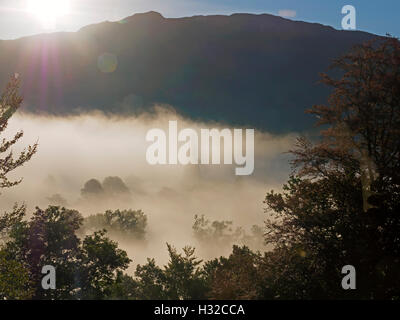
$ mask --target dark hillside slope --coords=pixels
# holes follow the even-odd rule
[[[332,59],[345,53],[354,45],[373,38],[370,33],[339,31],[327,26],[293,21],[270,15],[235,14],[231,16],[199,16],[175,19],[167,19],[154,12],[137,14],[118,22],[106,22],[85,27],[75,33],[60,33],[40,35],[16,40],[0,41],[0,85],[4,85],[9,75],[18,72],[23,76],[23,88],[26,104],[24,109],[35,112],[43,111],[55,114],[66,114],[78,111],[96,109],[119,113],[126,113],[147,110],[155,103],[169,104],[185,115],[195,119],[223,121],[230,124],[243,125],[279,132],[306,129],[314,120],[303,111],[315,103],[325,102],[327,89],[317,84],[319,72],[326,71]],[[100,55],[108,52],[118,58],[118,67],[113,73],[102,73],[98,65]],[[102,66],[112,68],[112,63],[106,59]]]

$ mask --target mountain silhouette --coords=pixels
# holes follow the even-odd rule
[[[320,72],[327,71],[332,59],[344,54],[353,46],[376,37],[369,33],[354,31],[341,31],[319,24],[294,21],[267,14],[244,14],[167,18],[155,12],[134,15],[117,22],[105,22],[84,27],[79,32],[44,34],[13,40],[0,40],[0,85],[4,86],[9,76],[18,72],[23,79],[24,111],[62,115],[93,110],[124,114],[136,113],[151,110],[154,104],[171,105],[180,113],[193,119],[221,121],[228,124],[259,128],[275,132],[284,132],[309,128],[314,121],[313,117],[304,114],[304,110],[314,104],[326,102],[328,89],[317,83]]]

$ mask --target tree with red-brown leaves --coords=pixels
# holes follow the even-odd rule
[[[304,137],[299,138],[295,149],[291,151],[294,156],[294,174],[280,193],[269,192],[265,199],[266,211],[273,215],[267,222],[266,241],[275,245],[277,252],[297,253],[304,260],[282,258],[278,259],[286,270],[285,274],[290,274],[293,295],[287,297],[304,298],[337,298],[392,299],[400,297],[400,116],[400,43],[398,39],[389,37],[370,42],[354,48],[351,52],[335,61],[333,67],[340,70],[341,78],[335,79],[326,74],[322,74],[322,82],[334,88],[327,105],[315,106],[308,112],[317,116],[319,126],[323,127],[320,141],[312,142]],[[344,265],[354,265],[357,271],[357,290],[343,290],[341,286],[341,270]],[[287,277],[272,276],[271,281],[286,287],[289,281]]]

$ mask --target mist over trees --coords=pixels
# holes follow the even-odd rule
[[[333,88],[327,105],[315,105],[308,112],[317,116],[322,135],[315,142],[300,136],[293,150],[293,171],[281,192],[269,191],[264,199],[265,211],[268,215],[263,229],[255,226],[250,234],[234,226],[232,221],[209,220],[204,216],[195,216],[192,232],[201,245],[221,246],[234,243],[231,254],[206,261],[198,258],[195,247],[187,246],[180,251],[166,240],[169,262],[162,267],[151,256],[145,264],[137,265],[132,275],[126,272],[131,261],[126,252],[120,249],[117,242],[108,238],[107,234],[123,236],[141,241],[146,238],[147,216],[140,210],[111,210],[84,218],[79,211],[52,205],[45,209],[36,208],[28,218],[24,206],[15,206],[13,212],[0,215],[0,299],[279,299],[400,299],[400,95],[400,41],[389,37],[384,40],[364,43],[334,62],[333,66],[341,76],[337,79],[324,74],[321,81]],[[129,189],[119,177],[108,177],[101,183],[94,178],[86,182],[81,192],[82,198],[99,199],[106,196],[130,195]],[[30,159],[36,150],[36,144],[14,162],[9,155],[1,160],[2,188],[15,185],[5,177],[8,173]],[[45,291],[40,287],[41,267],[46,264],[57,266],[57,289]],[[17,83],[14,79],[2,100],[15,105],[2,109],[1,124],[6,123],[21,101],[16,97]],[[346,265],[353,265],[357,271],[357,290],[343,290],[341,269]],[[261,241],[266,245],[263,250],[251,249],[252,245]],[[1,150],[6,151],[8,145],[5,141]]]
[[[17,261],[26,269],[30,280],[22,285],[29,284],[28,288],[32,299],[99,299],[106,295],[108,288],[116,279],[116,271],[125,270],[131,261],[127,256],[126,252],[118,248],[118,244],[105,236],[105,231],[98,231],[79,240],[76,232],[82,226],[83,219],[79,212],[63,208],[50,206],[45,210],[37,208],[32,217],[28,221],[21,216],[21,220],[14,224],[9,234],[9,238],[2,251],[8,259]],[[41,283],[42,275],[41,270],[44,265],[50,265],[55,267],[57,271],[57,287],[53,290],[43,290]],[[9,298],[6,294],[3,298]]]
[[[110,200],[117,199],[121,201],[128,202],[132,199],[131,191],[129,189],[121,178],[116,176],[115,177],[109,176],[104,179],[102,183],[98,180],[94,178],[87,181],[81,190],[81,194],[82,200],[89,202],[106,202]]]
[[[232,248],[232,245],[237,244],[245,245],[255,250],[261,250],[265,249],[264,242],[264,231],[261,226],[253,225],[250,230],[250,232],[246,232],[243,227],[233,227],[233,221],[219,221],[217,220],[211,221],[203,215],[199,216],[195,214],[194,222],[192,227],[195,239],[207,250],[211,250],[216,249],[221,250],[221,248]]]
[[[105,229],[113,236],[126,239],[141,240],[145,238],[147,223],[147,216],[140,210],[114,210],[116,211],[108,210],[104,213],[101,213],[85,218],[83,228],[86,230],[100,230]]]
[[[130,261],[125,251],[118,249],[118,244],[105,237],[105,231],[99,231],[84,237],[83,241],[77,237],[76,233],[82,225],[83,218],[78,211],[58,207],[50,206],[45,210],[37,208],[30,219],[26,218],[26,207],[15,205],[13,211],[0,215],[0,299],[99,299],[106,296],[108,287],[114,282],[118,271],[126,269]],[[36,153],[37,145],[29,146],[14,159],[11,148],[23,135],[22,131],[16,133],[11,140],[3,139],[0,145],[0,155],[7,153],[4,157],[0,159],[0,189],[13,187],[22,181],[10,181],[6,175],[26,163]],[[0,100],[0,134],[6,129],[10,118],[21,106],[22,100],[18,93],[19,85],[18,76],[14,76],[10,81]],[[57,268],[57,290],[44,291],[41,285],[41,270],[44,265],[51,265]]]
[[[54,194],[51,196],[47,197],[48,203],[51,205],[57,206],[61,206],[65,207],[68,206],[68,202],[67,201],[62,195],[58,194]]]

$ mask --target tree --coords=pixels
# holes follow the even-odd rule
[[[12,148],[23,136],[23,131],[19,131],[10,139],[3,138],[0,142],[0,189],[5,188],[9,188],[18,184],[23,180],[11,181],[6,176],[11,172],[19,167],[24,165],[37,152],[37,143],[23,150],[15,160]],[[19,90],[20,82],[17,74],[9,80],[9,82],[0,98],[0,135],[4,133],[7,128],[10,119],[21,106],[23,100],[19,95]],[[4,237],[9,229],[15,222],[19,221],[24,214],[25,206],[19,206],[15,205],[12,212],[8,213],[7,212],[0,216],[0,237]]]
[[[120,177],[114,176],[115,177],[109,176],[104,179],[102,184],[96,179],[91,179],[86,182],[81,190],[81,194],[83,199],[87,201],[106,201],[104,202],[115,200],[117,197],[119,201],[130,202],[131,198],[131,193],[129,189]]]
[[[324,73],[321,80],[334,88],[327,106],[314,106],[309,112],[318,116],[318,124],[328,128],[322,132],[321,142],[313,143],[303,137],[299,139],[293,154],[294,173],[283,189],[283,193],[268,192],[265,201],[266,211],[274,215],[266,224],[267,230],[266,241],[274,245],[276,254],[280,253],[283,260],[294,261],[287,266],[296,275],[300,269],[305,276],[297,278],[300,283],[289,283],[287,277],[276,275],[275,280],[281,288],[291,287],[293,298],[333,298],[392,299],[400,296],[400,218],[399,214],[400,194],[400,45],[398,39],[388,38],[359,46],[343,57],[336,60],[333,66],[341,69],[343,77],[337,81]],[[357,290],[345,292],[340,286],[341,268],[348,264],[355,265],[357,272]],[[296,252],[302,259],[289,258]]]
[[[6,212],[2,215],[0,217],[0,240],[3,240],[7,238],[8,233],[10,230],[15,224],[20,222],[25,214],[26,209],[25,205],[19,206],[15,203],[13,210],[10,212]]]
[[[204,284],[204,280],[200,265],[203,262],[194,256],[195,248],[187,246],[183,248],[183,255],[178,253],[175,248],[168,244],[167,244],[170,260],[165,268],[165,275],[167,284],[166,287],[167,292],[170,299],[178,300],[205,299],[206,288]]]
[[[29,271],[29,276],[34,292],[33,298],[38,299],[51,299],[56,298],[63,299],[67,299],[72,297],[75,286],[75,275],[77,271],[76,257],[80,249],[80,241],[75,233],[81,225],[83,219],[77,211],[56,207],[50,207],[44,211],[37,207],[29,221],[22,220],[14,224],[10,232],[10,239],[6,244],[5,249],[10,257],[27,267]],[[41,286],[42,267],[46,265],[51,265],[55,267],[57,271],[57,290],[43,290]]]
[[[264,242],[263,233],[263,229],[261,226],[253,225],[249,234],[241,227],[233,228],[233,221],[211,221],[203,215],[199,216],[195,214],[194,221],[192,228],[195,238],[199,241],[200,245],[210,253],[211,248],[218,248],[219,253],[223,249],[230,249],[234,244],[238,245],[240,244],[245,245],[255,250],[263,247]]]
[[[3,188],[8,188],[18,184],[23,180],[11,181],[6,177],[10,172],[23,165],[37,152],[37,143],[28,147],[20,153],[18,157],[15,160],[11,149],[23,136],[23,131],[19,131],[10,139],[3,138],[0,142],[0,189]],[[20,107],[23,100],[18,94],[20,82],[17,75],[13,79],[12,77],[0,99],[0,135],[4,133],[8,125],[9,120]]]
[[[30,287],[29,278],[29,272],[22,264],[17,261],[8,258],[6,253],[4,250],[0,250],[0,300],[22,300],[31,299],[33,291]]]
[[[82,226],[83,218],[77,210],[70,210],[56,206],[49,206],[45,211],[37,207],[30,220],[26,220],[26,207],[16,205],[11,213],[6,213],[0,216],[0,239],[4,242],[0,250],[0,299],[72,299],[77,298],[90,299],[94,298],[99,299],[106,298],[116,281],[123,279],[122,271],[128,267],[130,261],[125,251],[118,249],[118,244],[105,237],[105,231],[100,231],[88,236],[81,242],[76,233]],[[22,138],[23,132],[19,131],[9,140],[4,138],[0,143],[0,155],[7,153],[4,157],[0,159],[0,188],[8,188],[19,184],[22,180],[10,181],[6,175],[30,160],[37,150],[37,144],[26,147],[15,160],[11,148]],[[22,98],[18,95],[19,81],[17,76],[11,79],[0,100],[0,134],[4,133],[8,125],[9,120],[22,104]],[[56,269],[57,288],[53,290],[44,290],[41,286],[42,268],[46,265],[53,265]],[[129,227],[133,222],[122,219],[121,227]],[[87,183],[86,188],[92,190],[91,185]]]
[[[104,190],[101,184],[98,180],[94,179],[89,179],[84,185],[83,189],[81,189],[81,193],[82,197],[90,199],[96,197],[105,195],[104,194]]]
[[[125,195],[129,195],[130,191],[121,178],[116,176],[111,178],[111,176],[105,178],[102,184],[102,186],[105,192],[111,196]]]
[[[146,265],[137,265],[135,273],[135,279],[137,282],[137,288],[138,288],[136,296],[137,299],[150,300],[168,300],[167,285],[167,281],[163,269],[156,265],[155,259],[148,259]]]
[[[260,276],[261,268],[260,269],[261,257],[259,254],[254,253],[246,246],[241,247],[237,246],[233,246],[232,254],[227,258],[223,257],[222,258],[209,261],[205,264],[204,269],[207,275],[210,291],[208,292],[209,298],[214,299],[236,300],[241,299],[248,300],[257,299],[260,295],[261,288],[263,287],[262,280]]]
[[[239,241],[239,239],[242,234],[242,229],[238,228],[236,230],[232,230],[233,221],[212,221],[212,222],[203,215],[199,216],[195,215],[193,224],[192,228],[194,233],[194,237],[199,241],[204,244],[208,246],[211,244],[213,244],[220,248],[226,246],[230,247],[234,242]]]
[[[89,230],[93,229],[97,230],[101,229],[105,229],[113,236],[125,237],[129,239],[137,239],[142,240],[145,238],[147,223],[147,217],[142,210],[137,210],[107,210],[104,214],[100,214],[92,215],[86,218],[84,222],[84,227]]]
[[[208,290],[205,274],[200,266],[201,262],[194,255],[195,249],[191,247],[187,247],[183,248],[183,254],[178,253],[175,248],[167,244],[170,259],[167,265],[162,268],[157,266],[154,259],[148,259],[147,265],[138,265],[136,269],[135,276],[137,283],[137,299],[162,300],[178,300],[205,299]]]
[[[126,252],[118,248],[118,244],[104,236],[107,231],[99,231],[90,236],[86,236],[83,242],[80,254],[79,253],[80,270],[79,279],[81,283],[81,289],[78,295],[80,298],[87,299],[103,299],[111,294],[111,288],[117,279],[116,277],[120,272],[128,267],[131,261],[128,257]]]
[[[82,242],[77,236],[77,232],[82,225],[83,218],[78,211],[53,206],[49,206],[45,211],[37,207],[29,222],[22,219],[13,225],[9,234],[10,238],[5,245],[4,250],[7,258],[14,261],[27,268],[34,299],[105,299],[117,278],[117,273],[126,269],[130,262],[125,251],[119,249],[117,243],[105,237],[105,231],[100,231],[85,237]],[[56,290],[45,290],[41,287],[42,269],[44,265],[53,265],[56,270]]]
[[[13,259],[1,248],[2,244],[0,242],[0,299],[27,299],[31,297],[33,293],[29,286],[29,274],[28,270],[24,265]],[[23,180],[11,181],[6,176],[17,168],[24,165],[36,152],[37,148],[37,144],[28,147],[19,154],[17,158],[14,158],[12,148],[23,136],[23,131],[18,131],[12,138],[8,139],[4,138],[0,140],[0,189],[5,188],[9,188],[18,184]],[[18,94],[20,82],[17,75],[11,78],[5,90],[0,98],[0,135],[4,134],[10,119],[20,107],[22,103],[22,99]],[[25,206],[19,206],[15,205],[12,212],[6,212],[0,216],[0,241],[7,241],[8,234],[15,224],[20,223],[25,213]]]
[[[137,281],[132,277],[128,275],[123,273],[122,271],[118,271],[116,279],[114,283],[108,287],[108,292],[107,299],[112,300],[134,300],[138,298],[138,294],[139,290]],[[142,299],[146,299],[144,296]]]

